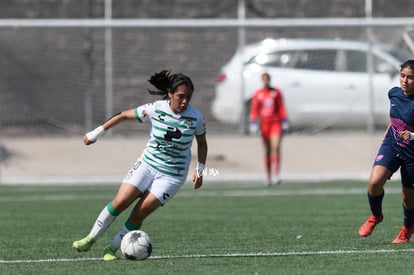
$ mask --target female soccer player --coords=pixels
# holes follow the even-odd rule
[[[280,183],[280,148],[283,132],[287,131],[288,127],[288,123],[287,116],[283,100],[281,91],[278,89],[270,86],[270,75],[267,73],[262,74],[263,87],[255,92],[251,102],[250,125],[250,132],[256,132],[258,127],[258,121],[260,121],[260,131],[263,142],[265,154],[265,160],[266,178],[265,185],[269,186],[273,183]],[[274,177],[272,182],[272,166]]]
[[[148,91],[152,94],[161,95],[165,99],[143,105],[136,108],[124,111],[115,115],[94,130],[86,134],[83,139],[86,145],[94,143],[105,131],[126,120],[136,120],[140,122],[149,121],[152,125],[150,138],[143,152],[124,178],[114,199],[105,206],[97,218],[89,234],[84,238],[73,243],[73,247],[80,252],[89,251],[94,243],[99,239],[120,213],[126,209],[136,200],[140,198],[130,214],[129,218],[115,236],[104,252],[103,260],[108,261],[117,259],[116,252],[119,248],[123,235],[132,230],[138,230],[146,217],[173,198],[186,179],[190,164],[192,143],[194,136],[197,142],[198,164],[193,175],[193,189],[201,188],[203,181],[203,172],[208,150],[207,146],[205,122],[203,117],[199,111],[189,103],[193,94],[194,87],[190,78],[183,74],[172,74],[165,70],[153,75],[149,81],[152,85],[156,87],[157,91]]]
[[[401,65],[400,72],[400,87],[394,87],[387,93],[390,101],[390,123],[385,133],[385,136],[375,159],[369,180],[368,187],[368,201],[372,214],[360,228],[358,233],[362,237],[367,237],[372,233],[376,225],[383,221],[382,203],[384,195],[384,186],[387,180],[399,169],[401,174],[404,223],[398,235],[391,243],[407,243],[412,235],[414,222],[414,141],[414,101],[414,60],[409,60]]]

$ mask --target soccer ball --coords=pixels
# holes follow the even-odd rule
[[[123,255],[126,259],[133,260],[144,260],[148,258],[151,254],[152,250],[152,241],[150,237],[146,232],[139,230],[134,230],[129,232],[122,238],[121,245],[121,251]]]

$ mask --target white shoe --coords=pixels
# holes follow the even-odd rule
[[[264,186],[268,187],[272,185],[272,182],[270,178],[269,178],[265,180],[264,179],[263,184]]]
[[[274,185],[278,185],[281,184],[282,180],[280,177],[281,176],[275,176],[272,180],[272,182],[270,182]]]

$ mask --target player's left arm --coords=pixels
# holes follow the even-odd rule
[[[251,100],[250,107],[249,122],[250,120],[249,131],[251,133],[257,133],[258,131],[258,115],[260,111],[261,106],[260,105],[260,100],[258,99],[259,95],[258,97],[259,92],[257,90],[253,95],[252,99]]]
[[[197,147],[198,163],[193,175],[193,189],[197,189],[201,187],[203,183],[203,174],[205,169],[205,165],[207,157],[208,147],[206,138],[205,134],[200,136],[196,136]]]
[[[283,133],[287,133],[289,130],[289,123],[288,119],[287,112],[283,98],[283,96],[280,90],[277,90],[279,95],[277,98],[277,104],[279,107],[278,111],[281,122],[281,126],[283,131]]]

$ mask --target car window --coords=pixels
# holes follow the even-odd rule
[[[257,64],[263,66],[286,68],[290,68],[312,70],[326,70],[330,71],[335,69],[336,50],[323,50],[295,50],[272,52],[274,53],[259,54],[253,57],[247,64]]]
[[[344,71],[351,72],[366,72],[367,70],[367,57],[366,52],[354,50],[348,50],[346,51],[345,52],[345,63],[343,69]]]
[[[413,55],[401,49],[393,49],[388,51],[388,54],[392,55],[395,59],[403,61],[411,59],[412,56]]]
[[[281,68],[289,68],[309,70],[337,71],[342,72],[362,73],[367,71],[367,54],[365,51],[357,50],[349,50],[343,49],[339,50],[333,49],[301,49],[299,50],[290,50],[259,54],[251,58],[247,64],[256,64],[261,66]],[[386,70],[389,71],[391,65],[386,61],[374,54],[374,72],[378,73],[382,73]]]
[[[318,49],[314,50],[302,50],[297,52],[297,61],[294,68],[300,69],[317,70],[321,70],[332,71],[336,69],[336,50],[324,49]]]
[[[248,63],[249,64],[257,64],[263,66],[275,67],[288,68],[293,67],[294,58],[295,52],[293,51],[280,51],[278,52],[269,53],[263,54],[259,54],[253,57]]]
[[[344,71],[351,72],[367,72],[367,52],[363,51],[353,50],[346,50],[346,60],[344,68]],[[374,55],[373,58],[373,67],[375,73],[383,73],[387,71],[390,72],[395,70],[392,65],[385,60],[378,56]]]

